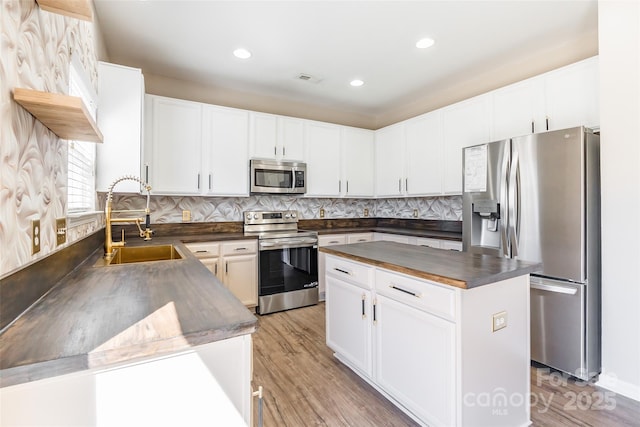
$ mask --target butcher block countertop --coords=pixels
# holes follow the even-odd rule
[[[77,268],[66,276],[39,301],[21,316],[0,335],[0,383],[2,387],[83,370],[105,367],[125,362],[182,351],[195,346],[255,332],[258,319],[230,293],[198,259],[193,256],[178,237],[153,239],[150,245],[173,244],[182,255],[183,259],[105,266],[94,266],[102,258],[103,250],[99,248]],[[131,246],[140,245],[135,240],[131,238]]]
[[[491,256],[417,246],[385,241],[377,241],[345,245],[341,245],[319,248],[321,252],[342,257],[367,264],[464,289],[472,288],[531,273],[540,269],[541,263],[532,263]]]

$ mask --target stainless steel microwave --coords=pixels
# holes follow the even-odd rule
[[[306,174],[307,168],[306,163],[256,159],[250,160],[250,192],[254,194],[304,194],[306,191]]]

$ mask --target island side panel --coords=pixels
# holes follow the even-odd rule
[[[460,419],[462,425],[487,426],[493,427],[504,426],[530,426],[530,329],[529,274],[460,292],[461,349],[460,397],[462,401]],[[506,313],[506,327],[494,331],[494,314],[504,318],[500,313]]]

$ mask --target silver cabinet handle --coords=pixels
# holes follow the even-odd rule
[[[365,305],[366,295],[364,294],[362,294],[361,300],[362,306],[361,304],[362,315],[362,319],[364,319],[366,318],[365,309]]]
[[[218,264],[215,264],[214,270],[214,274],[216,274],[217,276],[218,270]]]
[[[206,250],[196,250],[195,254],[196,253],[207,253],[210,251]]]
[[[535,133],[535,123],[533,119],[531,122],[531,132],[532,134]]]
[[[398,179],[398,190],[400,194],[402,190],[401,189],[401,179]]]
[[[352,273],[348,271],[338,268],[335,268],[334,266],[334,270],[344,274],[351,275],[352,275]]]
[[[145,182],[149,183],[149,165],[145,165]]]
[[[240,248],[235,248],[234,251],[244,251],[249,249],[245,247],[238,247]]]
[[[339,180],[339,194],[341,191],[341,180]]]
[[[212,175],[210,172],[209,177],[209,190],[213,189],[212,188]]]
[[[200,173],[198,173],[197,176],[197,188],[200,189]]]
[[[283,146],[282,148],[282,152],[283,158],[286,154],[286,147]]]
[[[405,191],[408,192],[408,178],[406,178],[405,181]]]
[[[349,182],[347,179],[346,184],[346,193],[349,193]]]
[[[274,156],[277,156],[277,146],[274,145]]]

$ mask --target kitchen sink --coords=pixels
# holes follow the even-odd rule
[[[184,258],[174,245],[155,245],[153,246],[143,246],[121,247],[115,249],[113,257],[109,260],[102,258],[96,263],[96,266],[103,266],[124,264],[146,262],[159,261],[178,260]]]

